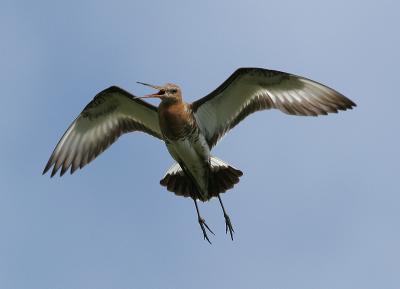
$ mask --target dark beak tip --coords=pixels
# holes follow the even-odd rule
[[[158,89],[159,90],[163,88],[160,86],[150,84],[142,82],[137,81],[136,83],[146,86],[150,87],[154,89]]]

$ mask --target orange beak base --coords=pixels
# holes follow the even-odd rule
[[[161,89],[160,91],[154,94],[151,94],[140,97],[136,97],[139,98],[158,98],[162,99],[165,93],[165,91]]]

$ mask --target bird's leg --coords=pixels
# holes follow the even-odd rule
[[[228,215],[226,212],[220,196],[218,193],[218,198],[222,208],[224,215],[226,227],[226,233],[228,232],[228,228],[232,240],[233,242],[233,236],[234,230],[232,224]]]
[[[196,209],[198,217],[198,221],[202,230],[204,239],[208,241],[211,245],[211,243],[208,237],[205,229],[206,229],[211,233],[214,235],[215,235],[211,229],[208,226],[205,222],[205,221],[200,215],[197,202],[196,199],[193,199],[195,204]]]

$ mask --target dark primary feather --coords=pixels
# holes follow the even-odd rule
[[[69,127],[55,148],[43,172],[44,175],[52,166],[53,168],[51,175],[54,176],[61,167],[61,177],[71,166],[71,174],[78,168],[82,168],[115,142],[118,137],[124,133],[135,131],[140,131],[145,132],[162,140],[162,138],[158,122],[158,117],[157,108],[152,105],[134,97],[134,96],[119,87],[113,86],[98,93]]]
[[[338,92],[324,85],[306,78],[278,71],[259,68],[241,68],[236,71],[224,82],[216,89],[206,96],[192,103],[192,107],[199,125],[208,142],[209,146],[213,147],[223,135],[251,113],[261,110],[275,108],[292,115],[309,116],[325,115],[329,113],[336,113],[340,110],[346,110],[356,106],[356,104]]]

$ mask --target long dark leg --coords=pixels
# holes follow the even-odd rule
[[[200,215],[197,202],[196,199],[193,199],[195,204],[196,209],[198,217],[198,221],[202,230],[204,239],[208,241],[211,245],[211,243],[208,237],[205,229],[206,229],[211,233],[214,235],[215,235],[211,229],[208,226],[205,222],[205,221]]]
[[[234,230],[229,217],[225,210],[224,206],[221,199],[220,195],[218,193],[218,198],[222,208],[224,215],[226,227],[226,233],[228,232],[228,228],[232,240],[233,242],[233,236]]]

